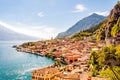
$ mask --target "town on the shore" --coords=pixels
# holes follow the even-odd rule
[[[73,35],[74,37],[68,36],[70,37],[62,38],[57,38],[55,39],[51,38],[51,40],[45,40],[34,42],[28,42],[21,44],[23,45],[16,46],[12,46],[15,47],[17,51],[24,52],[37,55],[42,57],[46,57],[50,58],[54,60],[54,64],[44,68],[32,71],[32,80],[120,80],[120,1],[117,2],[117,3],[111,11],[109,16],[101,23],[100,23],[96,26],[82,32],[82,31]],[[91,75],[92,73],[92,77]]]
[[[70,38],[58,39],[44,40],[46,41],[31,42],[23,43],[22,45],[18,46],[16,46],[16,50],[18,51],[22,51],[24,52],[33,54],[38,55],[43,57],[47,57],[52,59],[56,61],[55,62],[54,64],[47,67],[41,69],[35,70],[32,73],[32,80],[92,80],[111,80],[108,78],[90,77],[89,75],[89,71],[92,66],[88,66],[88,62],[90,58],[90,52],[93,51],[97,50],[101,50],[104,45],[105,47],[106,44],[102,42],[103,41],[97,43],[90,37],[85,37],[84,40],[80,40],[76,41],[76,40]],[[120,42],[117,39],[120,39],[120,32],[117,36],[116,42],[115,40],[113,43],[113,39],[108,39],[107,41],[107,45],[108,45],[112,43],[115,44],[115,43],[117,44]]]

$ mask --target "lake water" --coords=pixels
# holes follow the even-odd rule
[[[45,67],[46,66],[51,65],[55,62],[54,61],[45,57],[42,57],[35,55],[22,52],[18,52],[13,48],[12,47],[13,45],[17,45],[22,43],[23,42],[19,42],[13,41],[14,42],[6,41],[0,41],[0,80],[31,80],[31,72],[36,69]]]

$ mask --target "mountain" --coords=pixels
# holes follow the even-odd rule
[[[22,34],[15,32],[1,25],[0,26],[0,40],[2,41],[3,40],[7,41],[14,40],[37,40],[37,38],[36,38]]]
[[[86,17],[79,21],[74,25],[66,31],[58,34],[56,38],[63,38],[69,36],[70,36],[81,31],[85,29],[87,29],[91,27],[92,27],[92,26],[97,24],[105,19],[105,17],[94,13],[93,14],[87,17]]]
[[[118,2],[111,11],[110,13],[103,21],[96,25],[92,27],[90,27],[90,28],[83,31],[80,31],[80,32],[73,35],[72,34],[72,38],[73,38],[77,40],[84,39],[84,37],[90,36],[94,36],[94,38],[98,41],[104,40],[103,41],[105,40],[106,42],[106,44],[110,45],[108,44],[112,42],[111,41],[115,43],[119,43],[120,41],[120,36],[119,38],[120,34],[120,1],[118,1]],[[115,40],[112,39],[117,39]],[[117,42],[114,42],[115,41]]]

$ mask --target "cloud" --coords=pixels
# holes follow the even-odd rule
[[[56,28],[50,27],[46,25],[42,25],[40,26],[33,26],[32,25],[31,30],[35,31],[36,34],[37,32],[36,36],[44,38],[49,39],[52,37],[54,37],[60,32],[62,32]]]
[[[98,11],[90,13],[90,15],[94,13],[105,16],[108,16],[110,12],[108,11],[102,11],[104,12],[100,11]]]
[[[15,28],[12,26],[2,21],[0,21],[0,25],[2,25],[0,27],[6,27],[7,28],[15,31]]]
[[[45,15],[44,16],[43,12],[39,12],[37,15],[40,17],[44,17]]]
[[[0,25],[1,25],[16,32],[31,36],[39,38],[48,39],[52,38],[50,37],[54,37],[60,32],[62,32],[56,28],[47,26],[48,25],[36,25],[38,26],[32,25],[28,25],[20,23],[20,26],[18,23],[16,28],[15,24],[14,26],[6,23],[7,22],[4,22],[0,21]]]
[[[76,13],[85,11],[87,9],[84,5],[80,4],[78,4],[75,6],[75,10],[72,12]]]

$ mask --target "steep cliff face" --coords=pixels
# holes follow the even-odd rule
[[[116,35],[119,31],[120,33],[120,2],[118,2],[111,11],[109,15],[105,20],[103,23],[103,24],[100,25],[100,29],[99,29],[96,31],[97,35],[97,39],[99,40],[103,39],[107,39],[111,37],[116,37]]]

